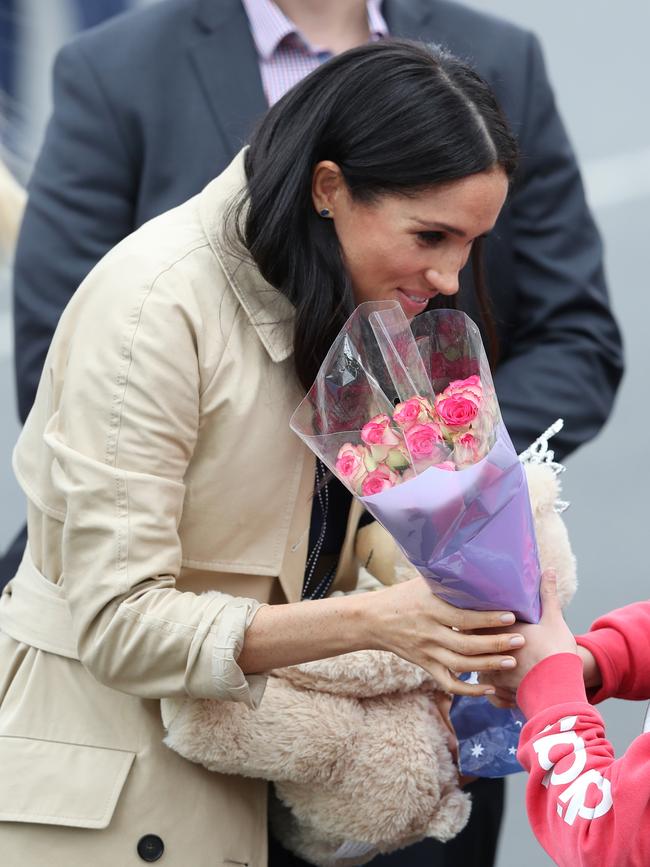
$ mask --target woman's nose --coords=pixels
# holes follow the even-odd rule
[[[430,268],[425,271],[425,278],[431,287],[441,294],[446,295],[453,295],[457,293],[459,289],[459,270],[455,268],[451,268],[443,272]]]

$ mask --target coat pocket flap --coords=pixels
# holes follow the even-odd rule
[[[0,735],[0,821],[26,822],[98,829],[106,828],[110,823],[117,801],[135,757],[134,752],[54,741]]]

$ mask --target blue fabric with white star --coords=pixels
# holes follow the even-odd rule
[[[512,710],[496,708],[484,697],[454,696],[450,715],[458,741],[458,761],[461,774],[481,777],[498,778],[522,771],[522,767],[517,760],[516,755],[521,730],[526,721],[524,715],[517,709]],[[464,675],[461,679],[468,680],[472,676]]]

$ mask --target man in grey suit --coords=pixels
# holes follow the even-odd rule
[[[163,0],[147,9],[118,17],[78,37],[60,52],[54,70],[54,110],[30,184],[28,204],[16,254],[14,307],[17,387],[21,419],[29,413],[49,343],[61,311],[82,279],[107,250],[145,221],[195,194],[228,164],[268,106],[263,83],[263,64],[246,9],[242,0]],[[566,428],[553,444],[560,459],[596,434],[608,416],[622,372],[621,339],[609,307],[599,236],[588,211],[576,162],[554,102],[538,42],[533,35],[498,19],[443,0],[368,0],[381,14],[390,35],[436,42],[469,60],[492,86],[518,138],[522,156],[517,184],[486,246],[487,274],[500,345],[496,382],[503,415],[516,446],[522,450],[560,415]],[[476,794],[472,825],[459,841],[443,847],[439,843],[387,863],[443,865],[489,865],[493,861],[501,809],[501,789],[487,780]],[[277,6],[291,12],[298,31],[313,27],[313,5],[277,0]],[[364,0],[322,2],[322,17],[358,12]],[[18,538],[0,566],[0,582],[10,579],[25,542]],[[466,273],[460,303],[477,320],[471,274]],[[275,852],[275,864],[290,863],[288,854]],[[370,37],[367,25],[357,41]]]

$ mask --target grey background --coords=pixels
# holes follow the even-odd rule
[[[473,5],[533,29],[541,38],[560,107],[584,170],[588,194],[606,242],[607,264],[613,303],[626,339],[628,370],[612,419],[600,436],[569,459],[563,480],[565,497],[572,505],[565,515],[579,567],[580,589],[566,616],[574,631],[586,630],[593,619],[605,611],[648,596],[647,568],[643,554],[648,522],[646,491],[650,477],[647,455],[649,413],[650,297],[646,265],[650,238],[650,114],[647,99],[650,70],[647,36],[650,31],[650,4],[645,0],[625,0],[616,4],[602,0],[546,0],[544,4],[506,0],[473,0]],[[27,164],[38,144],[49,102],[49,68],[53,51],[68,31],[66,1],[23,0],[24,18],[30,22],[31,45],[24,57],[24,98],[27,108],[25,157]],[[23,520],[24,502],[10,470],[10,453],[18,433],[10,355],[10,305],[6,271],[0,279],[0,550],[10,539]],[[507,809],[497,867],[543,867],[552,863],[533,838],[526,819],[524,798],[525,778],[522,774],[508,780]],[[636,703],[606,702],[601,708],[618,754],[641,729],[644,709]]]

